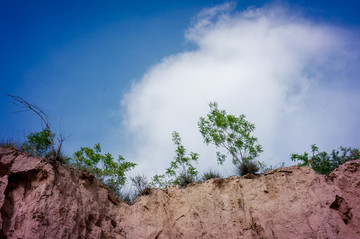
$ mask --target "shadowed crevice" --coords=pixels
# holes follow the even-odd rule
[[[347,224],[351,222],[352,217],[351,208],[349,207],[347,202],[341,197],[337,195],[336,194],[336,198],[334,201],[330,206],[330,208],[339,212],[342,220],[343,220],[345,224]]]

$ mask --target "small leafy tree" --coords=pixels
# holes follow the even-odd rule
[[[150,185],[154,187],[165,188],[167,185],[172,184],[166,180],[167,176],[168,175],[162,174],[155,174],[152,178],[151,184]]]
[[[234,165],[249,164],[253,163],[252,160],[254,160],[263,150],[261,145],[257,143],[258,139],[250,134],[255,130],[255,125],[247,121],[244,114],[242,114],[238,117],[232,115],[228,115],[225,110],[219,110],[216,102],[209,102],[210,112],[206,117],[200,117],[198,124],[199,129],[204,139],[204,141],[207,145],[212,144],[219,148],[224,148],[232,157],[233,163]],[[226,160],[226,155],[219,152],[217,152],[217,160],[220,165]]]
[[[45,157],[48,153],[51,148],[50,132],[46,129],[43,129],[43,130],[39,132],[31,133],[27,136],[27,140],[22,144],[22,149],[27,152],[35,156],[40,157]],[[55,134],[53,134],[52,137],[55,137]]]
[[[98,180],[112,188],[115,192],[119,193],[119,187],[126,182],[126,178],[125,173],[137,165],[127,161],[120,155],[119,155],[116,163],[113,157],[110,153],[101,154],[101,147],[99,143],[92,148],[87,147],[83,147],[78,151],[74,152],[74,162],[72,166],[80,170],[83,170],[92,173]]]
[[[163,187],[170,184],[177,185],[181,187],[195,181],[197,177],[198,173],[195,167],[190,163],[197,162],[199,155],[191,151],[189,156],[186,156],[186,150],[181,143],[181,138],[179,134],[175,130],[172,134],[172,140],[176,147],[175,152],[176,154],[173,161],[170,162],[170,167],[166,169],[165,175],[155,175],[153,178],[153,185],[156,185],[160,187]]]
[[[360,153],[359,149],[355,148],[353,149],[345,147],[340,147],[340,150],[333,150],[331,154],[324,152],[319,152],[319,148],[315,145],[311,145],[311,156],[306,152],[303,154],[295,154],[295,153],[291,155],[291,161],[301,161],[297,164],[300,166],[308,166],[318,173],[328,175],[335,169],[347,161],[353,160],[360,159]]]
[[[55,149],[55,134],[53,134],[50,125],[49,117],[48,116],[43,109],[35,104],[30,103],[21,97],[12,95],[7,95],[12,98],[17,106],[23,109],[19,112],[25,112],[30,111],[36,114],[40,118],[42,123],[44,122],[45,128],[40,134],[36,135],[37,133],[29,137],[32,137],[30,144],[39,146],[41,148],[34,149],[36,153],[42,153],[41,151],[36,152],[36,150],[42,150],[41,147],[47,146],[49,140],[51,149],[47,154],[48,158],[54,161],[64,162],[65,158],[61,153],[62,144],[67,138],[63,136],[61,131],[59,132],[59,136],[57,145],[57,149]],[[36,142],[37,139],[40,142]],[[31,140],[28,138],[29,142]]]

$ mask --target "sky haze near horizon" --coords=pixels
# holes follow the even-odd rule
[[[42,127],[39,120],[30,114],[12,114],[16,109],[5,94],[18,95],[43,107],[50,116],[53,125],[57,130],[60,120],[62,131],[72,136],[64,145],[65,152],[70,154],[82,146],[91,146],[100,141],[104,152],[123,155],[126,159],[139,164],[136,171],[145,172],[150,176],[156,173],[162,173],[174,156],[174,147],[171,141],[171,132],[175,130],[179,132],[188,151],[200,152],[200,161],[198,167],[202,170],[216,167],[215,148],[204,145],[197,127],[198,118],[208,113],[210,101],[217,101],[220,108],[233,115],[246,114],[248,120],[256,124],[255,134],[264,148],[264,152],[259,159],[269,164],[290,163],[289,155],[294,152],[310,151],[310,144],[318,144],[321,150],[330,150],[342,146],[359,147],[360,137],[358,126],[360,122],[359,94],[360,90],[359,75],[359,17],[354,9],[359,5],[353,1],[346,1],[341,5],[331,1],[320,1],[316,4],[309,1],[289,2],[243,1],[233,2],[213,1],[200,1],[196,4],[189,1],[177,2],[172,5],[160,1],[155,5],[109,4],[99,4],[94,1],[87,5],[75,4],[71,9],[46,3],[40,7],[24,4],[28,7],[20,10],[15,5],[7,6],[7,14],[2,14],[3,19],[1,27],[5,33],[1,39],[2,45],[1,78],[5,79],[1,94],[1,123],[8,126],[0,131],[2,137],[14,136],[19,138]],[[231,159],[220,169],[226,174],[232,174]]]

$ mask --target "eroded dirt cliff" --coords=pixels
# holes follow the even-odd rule
[[[65,165],[51,165],[43,160],[7,149],[0,148],[0,238],[213,238],[360,238],[360,160],[348,162],[337,169],[328,177],[319,175],[309,168],[295,166],[277,169],[270,172],[252,177],[232,177],[225,179],[214,179],[201,183],[193,183],[185,188],[169,187],[165,190],[157,189],[147,189],[135,201],[134,205],[127,205],[95,180],[92,175],[77,171]]]

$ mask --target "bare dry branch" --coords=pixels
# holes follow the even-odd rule
[[[32,104],[28,102],[24,99],[18,96],[11,95],[7,95],[15,101],[14,103],[19,107],[25,109],[18,112],[24,112],[31,111],[33,112],[40,117],[41,121],[45,124],[46,128],[49,132],[51,144],[52,152],[52,156],[53,156],[55,160],[59,155],[61,149],[62,143],[65,139],[61,139],[61,144],[60,142],[57,152],[55,149],[54,139],[50,125],[48,116],[44,111],[44,110],[35,104]]]

